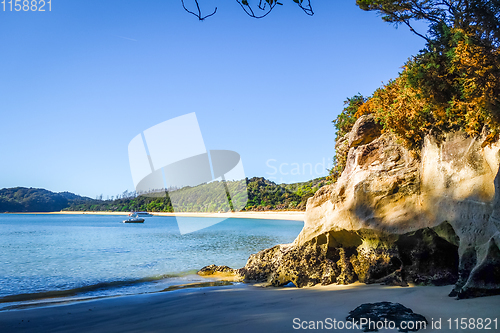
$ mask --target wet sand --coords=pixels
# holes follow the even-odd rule
[[[452,287],[410,287],[406,288],[375,285],[365,285],[357,283],[349,286],[323,286],[299,289],[293,288],[263,288],[242,284],[232,286],[185,289],[154,294],[117,297],[42,308],[4,311],[0,313],[0,332],[203,332],[250,332],[254,333],[281,332],[296,332],[293,326],[304,325],[309,326],[311,321],[324,321],[328,318],[344,321],[349,312],[361,304],[385,301],[398,302],[427,318],[429,325],[426,329],[418,332],[472,332],[485,330],[463,330],[449,329],[447,320],[459,318],[499,318],[500,296],[495,296],[462,300],[457,300],[447,296]],[[442,329],[431,329],[430,324],[440,318],[442,323]],[[361,330],[340,330],[330,329],[331,332],[360,332]],[[491,332],[499,331],[492,326]],[[396,332],[396,330],[380,330],[385,331]]]

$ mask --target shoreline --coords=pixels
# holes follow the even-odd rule
[[[220,213],[193,213],[189,212],[169,213],[150,213],[156,216],[172,216],[195,217],[203,217],[226,218],[240,218],[263,219],[284,220],[288,220],[303,221],[304,219],[305,212],[295,211],[270,211],[256,212],[250,211],[248,212]]]
[[[227,218],[239,218],[262,219],[283,220],[304,221],[305,212],[299,211],[265,211],[259,212],[249,211],[247,212],[223,213],[212,213],[190,212],[166,213],[168,212],[149,212],[154,216],[167,216],[198,217]],[[37,215],[109,215],[128,216],[129,212],[111,212],[89,211],[60,211],[58,212],[24,212],[2,213],[5,214],[14,214]]]
[[[500,295],[459,300],[447,296],[454,286],[421,286],[399,287],[372,284],[368,285],[359,282],[348,285],[333,285],[298,288],[290,287],[264,287],[260,284],[241,283],[225,286],[217,285],[213,278],[222,282],[229,282],[225,274],[216,274],[199,284],[177,284],[156,292],[74,299],[62,297],[33,307],[13,307],[0,311],[0,325],[2,333],[17,332],[118,332],[235,332],[294,332],[294,319],[315,323],[330,318],[345,322],[348,313],[363,304],[388,301],[401,304],[426,317],[430,326],[421,332],[456,332],[458,329],[447,329],[448,319],[460,322],[461,318],[496,318],[500,329],[500,317],[498,310]],[[160,216],[178,216],[251,218],[288,220],[292,217],[303,218],[304,212],[272,212],[211,213],[153,213]],[[443,329],[431,329],[430,322],[442,318]],[[103,212],[51,212],[46,214],[99,214]],[[329,330],[333,332],[359,332],[362,330]],[[118,212],[104,212],[107,215],[122,215],[128,213]],[[397,332],[390,330],[381,332]]]
[[[0,312],[0,321],[3,332],[160,332],[195,332],[199,331],[216,332],[287,332],[294,331],[294,321],[309,322],[324,321],[328,318],[344,321],[349,312],[362,304],[386,301],[399,303],[426,317],[429,325],[424,332],[454,332],[458,330],[448,328],[448,319],[473,318],[498,318],[498,306],[500,302],[500,295],[470,299],[456,300],[447,296],[453,286],[428,286],[394,287],[356,283],[347,286],[339,285],[317,286],[305,288],[263,288],[247,284],[239,284],[228,286],[189,288],[159,293],[105,298],[47,307],[4,311]],[[431,322],[441,319],[442,329],[431,329]],[[361,330],[330,330],[334,332],[358,332]]]

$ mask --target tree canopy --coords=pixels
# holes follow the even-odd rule
[[[359,108],[364,113],[375,113],[382,124],[388,129],[398,134],[409,143],[419,144],[427,132],[439,133],[444,130],[463,129],[471,135],[478,135],[486,124],[491,132],[490,139],[499,135],[500,123],[500,0],[356,0],[361,9],[378,11],[384,20],[396,24],[404,24],[427,40],[426,48],[408,61],[399,77],[377,90],[364,107]],[[412,29],[412,20],[426,20],[429,24],[429,29],[425,35]]]
[[[500,0],[357,0],[356,2],[361,9],[369,11],[377,11],[385,21],[399,25],[407,25],[411,31],[427,40],[425,48],[407,61],[398,77],[378,89],[368,98],[362,98],[359,94],[346,100],[346,106],[334,122],[337,128],[337,138],[350,130],[357,119],[364,114],[374,114],[377,121],[383,126],[384,130],[394,133],[407,146],[417,152],[427,134],[431,134],[438,138],[447,131],[462,130],[471,136],[484,135],[483,146],[499,138],[500,126]],[[428,31],[420,32],[413,29],[414,21],[422,20],[428,23]],[[334,159],[339,162],[345,160],[346,151],[338,152]],[[332,169],[332,180],[339,172],[338,167]]]
[[[378,11],[382,16],[383,20],[392,23],[399,24],[403,24],[409,27],[411,31],[424,38],[429,42],[434,38],[439,38],[444,28],[453,29],[461,29],[467,34],[492,45],[498,46],[500,35],[499,29],[500,25],[500,18],[499,14],[500,4],[500,0],[357,0],[356,3],[361,9],[369,11]],[[431,25],[428,34],[415,31],[411,22],[416,20],[422,20],[426,21]]]

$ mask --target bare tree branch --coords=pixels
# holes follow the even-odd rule
[[[204,16],[202,16],[201,10],[199,5],[198,0],[194,0],[197,8],[197,12],[199,13],[194,13],[194,12],[189,10],[185,5],[184,0],[181,0],[182,5],[185,11],[197,17],[198,17],[199,20],[202,21],[207,18],[213,15],[217,12],[217,7],[215,7],[215,9],[211,14]]]
[[[276,1],[266,1],[260,0],[259,3],[258,7],[261,11],[265,11],[267,5],[268,7],[269,5],[269,9],[265,14],[261,15],[256,15],[251,6],[247,0],[236,0],[237,2],[242,8],[245,12],[245,13],[251,17],[260,19],[268,15],[274,8],[278,2]]]
[[[426,36],[421,34],[414,29],[411,25],[409,21],[410,20],[406,20],[405,19],[404,24],[408,26],[411,32],[412,32],[418,36],[424,39],[428,42],[430,42],[430,38]]]
[[[307,15],[312,16],[314,15],[314,12],[312,8],[311,2],[310,0],[304,1],[300,0],[298,3],[298,5]],[[302,3],[307,2],[307,4],[305,5]]]
[[[266,17],[273,10],[276,5],[283,5],[277,0],[259,0],[259,3],[253,7],[250,3],[251,0],[235,0],[241,6],[245,13],[251,17],[260,19]],[[189,10],[185,3],[185,0],[181,0],[182,5],[185,11],[197,17],[201,21],[217,13],[217,6],[212,13],[207,15],[203,15],[199,4],[199,0],[193,0],[196,6],[196,10]],[[313,16],[314,12],[311,4],[311,0],[291,0],[294,2],[309,16]]]

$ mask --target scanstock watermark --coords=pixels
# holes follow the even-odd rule
[[[331,318],[326,318],[323,320],[318,320],[314,321],[310,320],[302,320],[299,318],[294,318],[292,328],[298,330],[355,330],[357,331],[362,330],[366,332],[368,331],[389,330],[397,330],[405,332],[408,331],[415,331],[427,328],[427,321],[402,321],[398,323],[397,322],[385,319],[384,321],[376,320],[372,320],[369,318],[361,318],[358,320],[353,319],[344,321]]]
[[[207,150],[202,135],[195,112],[189,113],[163,122],[147,129],[133,138],[130,142],[128,147],[129,163],[134,184],[137,194],[150,197],[168,197],[175,212],[189,211],[216,212],[241,211],[248,201],[245,175],[242,162],[239,154],[233,151],[225,150]],[[177,216],[177,223],[181,234],[190,233],[224,221],[227,217],[207,219],[195,219]]]

